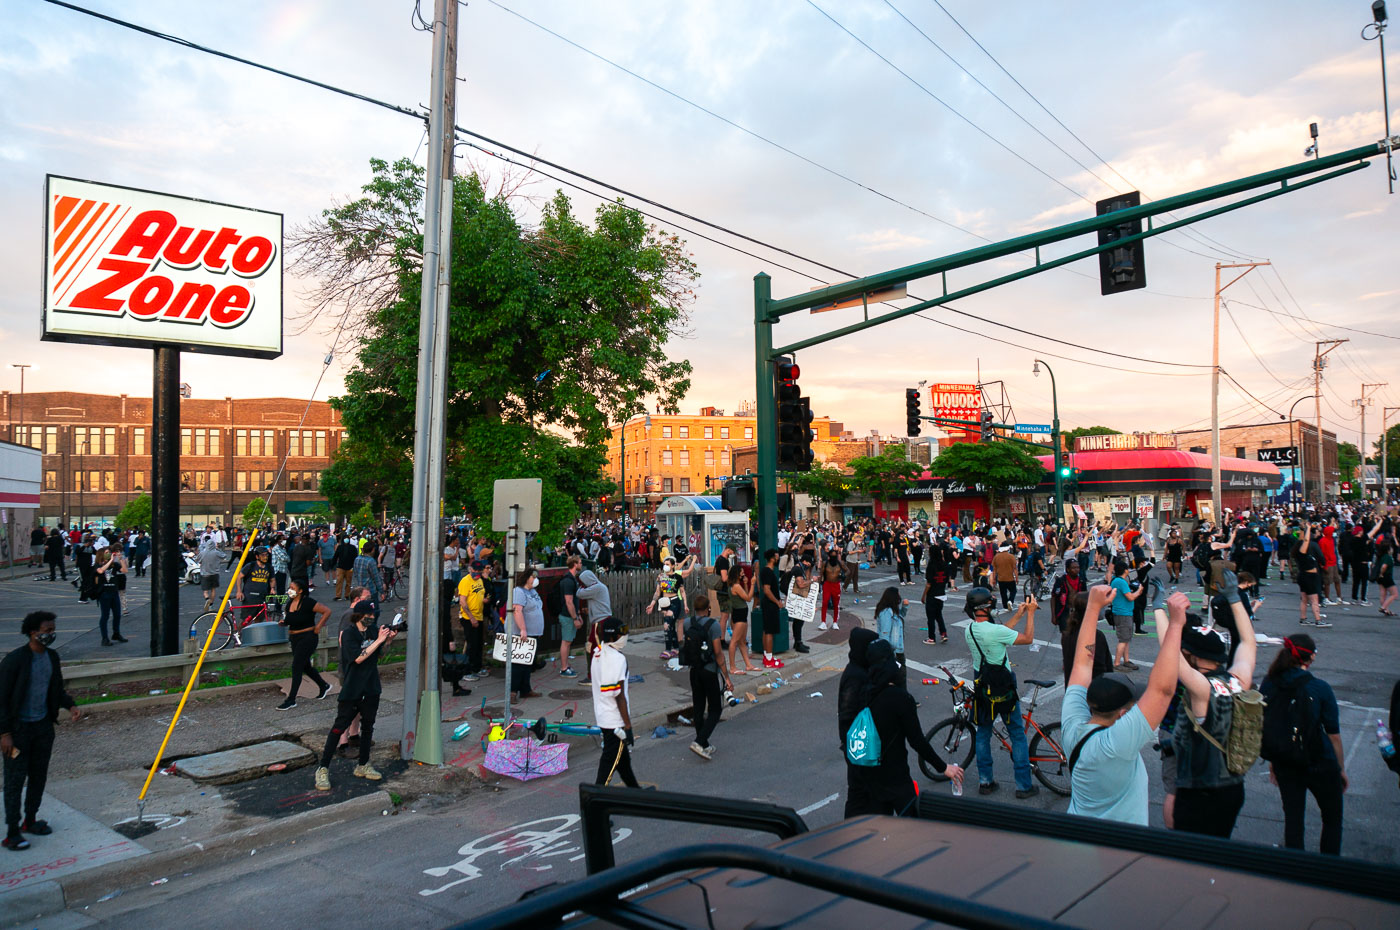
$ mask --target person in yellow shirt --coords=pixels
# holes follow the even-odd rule
[[[467,574],[463,575],[457,586],[457,596],[460,614],[458,626],[454,628],[454,648],[460,654],[464,648],[467,656],[466,672],[462,680],[475,681],[484,676],[482,640],[485,630],[485,587],[482,575],[485,565],[480,561],[473,561]]]

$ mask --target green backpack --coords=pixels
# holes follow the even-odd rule
[[[856,766],[873,767],[880,763],[882,748],[880,738],[873,720],[873,716],[868,707],[861,710],[849,728],[846,737],[846,756],[849,763]]]

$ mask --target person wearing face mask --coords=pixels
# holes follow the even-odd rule
[[[510,631],[517,637],[541,637],[544,631],[544,615],[543,602],[537,590],[539,582],[538,574],[534,569],[528,568],[517,573],[513,595],[513,627]],[[511,690],[519,700],[541,696],[531,688],[532,664],[511,663]]]
[[[329,766],[342,736],[356,717],[360,720],[358,763],[353,772],[354,776],[372,781],[382,780],[382,776],[370,763],[373,731],[382,690],[378,666],[379,654],[393,639],[396,633],[387,627],[380,627],[374,621],[372,604],[365,600],[353,605],[351,616],[342,624],[340,632],[340,658],[339,667],[342,685],[337,704],[337,715],[327,738],[314,779],[315,789],[322,791],[331,790]]]
[[[687,608],[682,574],[676,571],[676,565],[673,558],[664,558],[662,570],[656,584],[653,596],[645,611],[649,616],[657,607],[662,611],[665,642],[660,658],[664,660],[679,656],[679,623]]]
[[[591,659],[590,678],[596,725],[602,730],[603,746],[595,784],[607,785],[615,773],[630,788],[640,787],[631,765],[630,747],[635,744],[628,702],[628,665],[623,651],[627,641],[627,627],[617,617],[608,617],[595,625],[598,644]]]
[[[54,728],[60,708],[69,709],[72,721],[78,721],[81,715],[72,697],[64,690],[59,653],[50,648],[56,637],[56,616],[48,611],[33,611],[24,617],[20,630],[28,642],[0,659],[0,755],[3,759],[3,795],[7,832],[1,845],[15,852],[30,847],[24,833],[45,837],[53,830],[37,816],[42,801],[54,739]],[[21,794],[25,788],[24,817],[20,820]]]

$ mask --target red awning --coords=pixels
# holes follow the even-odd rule
[[[1072,465],[1085,471],[1102,471],[1152,469],[1162,470],[1183,469],[1211,469],[1211,458],[1208,454],[1177,450],[1139,450],[1135,451],[1104,451],[1071,453]],[[1220,460],[1222,471],[1244,472],[1275,476],[1282,474],[1275,464],[1223,455]],[[1038,459],[1047,470],[1054,468],[1052,456],[1037,456]]]

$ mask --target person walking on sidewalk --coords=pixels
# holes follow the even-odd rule
[[[53,528],[45,540],[44,561],[49,566],[49,582],[55,581],[61,572],[63,580],[67,581],[67,572],[65,560],[65,542],[58,529]]]
[[[566,572],[558,581],[558,600],[562,608],[559,612],[558,619],[560,630],[559,673],[561,677],[572,678],[578,675],[571,667],[571,653],[574,641],[585,626],[582,603],[577,596],[579,586],[578,577],[582,569],[582,558],[572,554],[566,560]]]
[[[722,707],[722,690],[734,690],[727,665],[718,622],[708,615],[710,606],[708,595],[701,594],[694,599],[694,613],[687,620],[684,633],[682,659],[689,668],[689,673],[693,704],[691,716],[697,728],[696,738],[690,747],[691,751],[708,761],[713,758],[714,748],[708,741],[720,719]]]
[[[7,833],[1,845],[15,852],[30,847],[24,833],[43,836],[53,832],[46,822],[38,819],[54,740],[54,728],[60,708],[68,709],[74,722],[82,717],[72,697],[64,690],[59,653],[49,648],[56,638],[56,616],[49,611],[33,611],[23,619],[20,632],[28,642],[0,659],[0,755],[3,759],[3,790]],[[20,819],[21,793],[26,791],[24,799],[24,820]]]
[[[127,639],[121,635],[120,626],[122,608],[120,592],[122,572],[122,562],[111,549],[103,548],[95,554],[92,585],[99,605],[99,626],[103,646],[111,646],[113,642],[126,643]],[[109,616],[111,621],[111,637],[107,636]]]
[[[331,613],[330,608],[318,602],[307,593],[305,580],[297,579],[289,583],[290,599],[287,604],[284,622],[287,626],[292,658],[291,682],[287,698],[275,709],[286,710],[297,707],[297,697],[304,675],[319,687],[318,700],[324,699],[332,690],[332,686],[322,678],[313,665],[313,660],[319,641],[320,632],[329,620]]]
[[[358,549],[343,532],[334,551],[334,559],[336,571],[335,591],[334,600],[340,600],[344,598],[352,586],[351,577],[355,560],[358,555]]]
[[[41,562],[41,557],[45,554],[46,534],[41,526],[36,525],[31,532],[30,541],[30,555],[29,568],[37,567]]]
[[[354,776],[374,781],[382,780],[382,776],[370,763],[373,730],[382,690],[376,654],[394,639],[395,633],[387,627],[380,627],[374,622],[373,609],[367,600],[353,605],[351,617],[343,623],[340,633],[340,654],[339,667],[342,683],[335,720],[327,738],[314,778],[315,788],[322,791],[330,791],[329,767],[342,734],[357,715],[360,719],[360,731],[358,763],[353,772]]]
[[[629,671],[624,651],[628,630],[619,618],[609,616],[596,622],[594,628],[598,643],[591,660],[590,670],[591,688],[596,724],[602,732],[603,746],[595,783],[607,786],[614,774],[618,775],[626,786],[636,788],[641,787],[631,767],[630,748],[634,742],[628,699],[629,687]]]
[[[730,621],[730,639],[728,665],[732,674],[746,674],[757,670],[751,661],[748,645],[750,606],[754,596],[755,575],[750,575],[746,580],[744,570],[736,563],[729,569]],[[742,670],[737,663],[741,657],[743,664]]]

